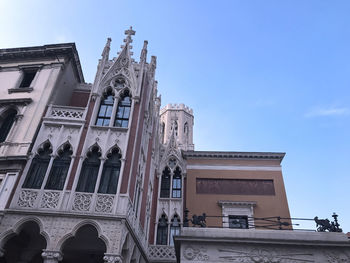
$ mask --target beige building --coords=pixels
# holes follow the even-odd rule
[[[0,173],[2,180],[0,187],[0,263],[24,262],[31,263],[43,262],[48,263],[105,262],[109,263],[176,262],[346,262],[350,259],[348,238],[342,233],[298,233],[292,230],[281,165],[285,153],[196,151],[193,141],[194,111],[183,104],[169,104],[162,108],[155,74],[157,65],[155,56],[147,59],[147,40],[143,46],[138,61],[133,57],[131,42],[135,31],[131,28],[126,31],[123,47],[110,58],[111,38],[107,40],[97,67],[94,84],[84,83],[78,55],[74,44],[64,44],[0,50]],[[329,257],[338,251],[342,256],[331,261],[322,261],[320,248],[327,252]],[[284,254],[292,253],[292,257],[281,257],[280,247]],[[301,249],[305,245],[308,249]]]

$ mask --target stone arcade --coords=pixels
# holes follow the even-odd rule
[[[193,141],[194,116],[192,109],[182,104],[169,104],[162,108],[155,77],[156,57],[147,60],[147,41],[145,41],[138,62],[132,58],[132,37],[136,32],[131,28],[125,31],[124,44],[116,57],[109,59],[111,39],[108,39],[98,63],[94,84],[85,83],[77,50],[74,43],[47,45],[34,47],[1,49],[0,54],[0,262],[51,262],[134,262],[350,262],[349,241],[343,233],[316,233],[292,231],[289,209],[283,181],[281,163],[285,153],[195,151]],[[206,224],[215,228],[184,227],[192,216],[207,213]],[[272,216],[284,218],[285,225],[278,224],[268,227],[258,219]]]

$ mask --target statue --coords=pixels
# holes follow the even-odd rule
[[[334,218],[334,222],[331,222],[327,219],[318,219],[317,215],[314,219],[314,220],[316,223],[316,227],[318,232],[327,232],[325,231],[332,232],[342,232],[342,229],[338,227],[340,226],[337,219],[338,215],[337,216],[334,212],[332,216]]]

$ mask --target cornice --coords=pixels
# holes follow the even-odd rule
[[[19,98],[17,99],[0,99],[0,105],[7,104],[24,104],[26,105],[32,102],[32,99],[30,98]]]
[[[31,59],[42,58],[46,58],[50,57],[59,60],[57,56],[66,56],[73,61],[74,66],[73,67],[76,72],[80,82],[85,83],[84,79],[80,61],[78,53],[76,48],[75,43],[66,43],[62,44],[53,44],[40,46],[28,47],[12,48],[4,49],[0,49],[0,60],[3,62],[17,60]]]
[[[278,160],[282,161],[285,155],[285,153],[273,152],[230,152],[208,151],[183,151],[182,154],[184,158],[189,159],[209,158],[216,159],[261,159]]]

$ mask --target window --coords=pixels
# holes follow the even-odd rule
[[[172,183],[172,198],[181,198],[181,171],[179,167],[176,167],[175,171],[174,172]]]
[[[160,197],[163,198],[169,198],[170,192],[170,169],[167,167],[166,166],[162,174],[161,182],[161,186]]]
[[[52,152],[50,143],[46,142],[43,146],[44,147],[39,149],[37,154],[36,155],[33,159],[28,173],[25,181],[23,185],[23,188],[27,188],[40,189],[44,179],[50,160],[50,155]]]
[[[31,84],[36,74],[37,70],[31,69],[32,70],[26,69],[24,70],[23,71],[23,78],[20,84],[19,88],[30,88],[31,86]]]
[[[17,115],[17,111],[13,109],[9,109],[4,115],[4,116],[3,120],[0,120],[0,143],[5,141],[15,121]]]
[[[109,126],[111,117],[112,115],[114,100],[114,96],[112,92],[112,90],[108,90],[106,94],[104,96],[102,101],[101,102],[96,122],[96,125],[101,126]]]
[[[229,215],[229,228],[244,229],[248,229],[248,218],[247,216],[243,216]]]
[[[178,216],[176,215],[174,215],[173,219],[170,221],[172,221],[170,227],[170,235],[169,240],[170,238],[169,242],[172,247],[174,245],[173,236],[179,235],[180,233],[180,220]]]
[[[121,95],[121,99],[118,104],[116,116],[114,126],[118,127],[122,127],[127,128],[128,126],[130,114],[131,106],[131,98],[128,90],[125,90],[122,96]]]
[[[176,120],[174,124],[175,136],[178,136],[178,124]]]
[[[184,127],[184,134],[187,135],[188,135],[188,124],[189,123],[185,122]]]
[[[87,154],[87,158],[84,160],[79,178],[78,184],[76,190],[76,191],[81,192],[86,192],[93,193],[95,188],[97,178],[100,165],[100,160],[99,158],[101,155],[97,146],[94,146],[91,151]]]
[[[46,184],[45,189],[56,190],[62,190],[64,186],[68,171],[70,166],[72,152],[71,147],[69,144],[65,144],[67,145],[64,145],[63,149],[58,152],[58,157],[55,158]]]
[[[156,244],[159,245],[167,245],[168,229],[168,221],[165,214],[163,214],[159,220],[158,222],[157,235],[157,239]]]
[[[118,148],[115,148],[107,155],[107,159],[105,163],[104,163],[101,180],[98,191],[99,193],[110,194],[116,194],[117,190],[121,164],[120,160],[121,156]]]

